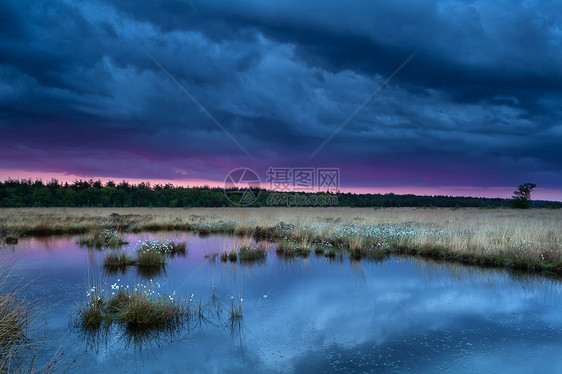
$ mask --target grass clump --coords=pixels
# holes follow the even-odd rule
[[[86,246],[90,248],[101,248],[105,247],[114,248],[118,247],[122,245],[128,244],[128,242],[122,239],[120,233],[115,230],[106,229],[104,230],[94,230],[86,237],[80,239],[80,245]]]
[[[204,257],[211,262],[215,262],[219,255],[217,252],[212,252],[205,254],[205,256]]]
[[[241,296],[238,301],[239,302],[235,302],[234,297],[232,300],[229,311],[230,318],[231,322],[239,320],[243,318],[243,309],[242,305],[243,299]]]
[[[358,236],[353,236],[349,238],[348,239],[348,245],[350,253],[350,259],[355,260],[360,260],[363,254],[363,250],[364,240],[362,237]]]
[[[158,249],[154,247],[141,247],[137,252],[136,265],[139,267],[159,267],[164,266],[166,262],[166,258],[164,254]]]
[[[253,246],[244,246],[240,248],[238,255],[241,262],[245,262],[260,261],[266,259],[266,252],[264,247],[259,245],[255,245]]]
[[[15,245],[18,243],[19,239],[17,236],[13,235],[8,235],[3,238],[5,244],[10,245]]]
[[[140,243],[139,250],[146,251],[160,252],[161,254],[174,255],[185,255],[186,253],[187,246],[186,242],[175,241],[169,240],[148,240]]]
[[[163,326],[179,322],[184,312],[178,304],[168,298],[152,298],[149,294],[141,292],[135,292],[121,297],[125,299],[116,304],[119,306],[117,316],[118,320],[124,323],[129,327],[140,328],[147,328]]]
[[[20,346],[25,344],[26,334],[30,321],[29,306],[19,302],[14,292],[0,293],[0,357],[6,357],[12,352],[19,350]]]
[[[213,251],[209,254],[205,255],[206,258],[212,262],[218,258],[223,262],[237,262],[238,260],[242,263],[260,262],[266,259],[266,249],[264,245],[255,243],[255,241],[250,237],[246,237],[238,241],[226,243],[220,251]]]
[[[237,260],[238,255],[236,251],[237,250],[231,250],[228,254],[228,260],[232,262],[236,262]]]
[[[136,260],[123,252],[117,253],[109,253],[104,256],[104,267],[125,267],[136,264]]]
[[[12,285],[12,276],[8,273],[7,264],[0,262],[0,373],[53,373],[64,372],[70,368],[71,363],[66,370],[59,368],[63,354],[57,350],[48,363],[39,364],[39,353],[44,343],[37,340],[30,334],[30,327],[34,319],[39,316],[31,302],[26,301],[21,285],[18,280]]]
[[[130,298],[130,294],[128,290],[124,289],[118,289],[107,302],[105,308],[109,315],[115,315],[119,313],[124,310]],[[115,288],[115,284],[113,287]],[[103,308],[102,311],[103,313]]]
[[[88,302],[78,311],[80,324],[83,328],[98,329],[104,322],[109,324],[115,322],[124,324],[127,328],[140,329],[147,329],[171,326],[180,321],[184,317],[188,316],[186,307],[181,303],[176,302],[172,295],[164,296],[149,288],[145,288],[139,285],[132,290],[114,284],[111,288],[115,291],[107,298],[93,287],[88,294]]]
[[[107,320],[105,314],[104,316],[105,302],[102,292],[97,291],[93,286],[87,294],[88,300],[85,306],[79,309],[79,315],[81,323],[84,327],[93,328],[99,328],[104,320]]]
[[[187,246],[185,242],[176,242],[169,240],[160,241],[158,240],[147,240],[140,243],[136,252],[136,258],[133,258],[124,253],[110,253],[104,256],[104,266],[108,269],[114,269],[118,268],[123,269],[131,265],[136,265],[140,271],[144,273],[146,269],[153,268],[160,268],[166,265],[166,256],[185,255]]]
[[[296,256],[303,257],[308,257],[312,252],[312,248],[311,244],[309,240],[305,238],[300,241],[285,240],[279,243],[276,251],[277,253],[287,257],[292,257]]]

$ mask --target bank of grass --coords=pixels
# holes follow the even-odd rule
[[[109,229],[124,232],[132,232],[156,230],[178,230],[198,232],[202,234],[223,233],[247,236],[251,234],[254,238],[297,243],[307,240],[312,245],[323,242],[350,254],[358,253],[363,258],[365,254],[404,253],[476,265],[504,267],[532,271],[546,271],[562,274],[561,240],[562,224],[562,211],[545,209],[516,210],[508,209],[481,210],[477,209],[449,209],[389,208],[385,209],[351,208],[195,208],[191,209],[155,208],[89,208],[41,209],[29,208],[25,209],[0,209],[0,215],[4,218],[0,225],[0,231],[13,233],[18,236],[37,234],[83,233],[93,230]],[[360,250],[351,250],[357,237],[361,238],[362,246]]]

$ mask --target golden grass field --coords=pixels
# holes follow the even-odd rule
[[[0,209],[0,233],[18,235],[68,233],[84,233],[94,229],[112,228],[124,231],[165,230],[175,229],[205,232],[220,232],[251,233],[256,227],[273,229],[281,223],[294,226],[288,235],[295,240],[306,239],[339,243],[344,246],[357,248],[383,247],[392,251],[413,253],[477,264],[562,272],[562,210],[536,209],[523,210],[501,209],[399,208],[374,209],[370,208],[277,208],[10,208]]]

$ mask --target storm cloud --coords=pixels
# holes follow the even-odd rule
[[[248,166],[263,174],[268,166],[294,166],[339,167],[343,186],[352,187],[415,186],[424,187],[454,186],[513,187],[528,181],[545,188],[561,190],[562,182],[562,20],[562,3],[554,1],[376,1],[186,1],[23,1],[0,2],[0,169],[121,178],[222,180],[233,167]],[[312,158],[308,157],[413,53],[414,57]],[[220,125],[215,123],[185,92],[197,100]],[[236,142],[219,127],[223,126]],[[177,84],[158,65],[168,71]],[[235,142],[247,150],[250,158]]]

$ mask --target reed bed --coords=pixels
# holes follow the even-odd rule
[[[128,208],[8,208],[0,210],[0,231],[12,233],[16,236],[67,233],[86,233],[92,230],[112,229],[122,232],[132,232],[156,230],[178,230],[198,232],[203,235],[211,233],[231,233],[237,235],[251,235],[255,238],[299,243],[306,241],[312,244],[327,243],[363,257],[370,254],[405,253],[486,266],[497,266],[536,271],[547,271],[562,273],[562,211],[543,209],[518,210],[506,209],[453,209],[394,208],[380,209],[356,208]]]

